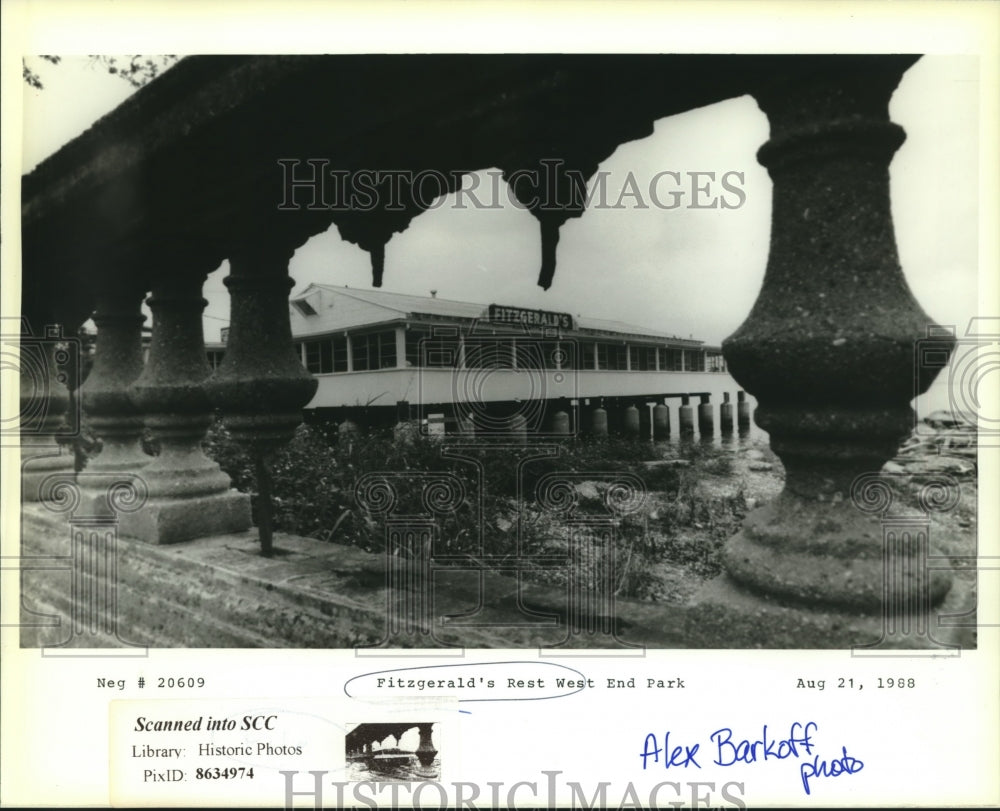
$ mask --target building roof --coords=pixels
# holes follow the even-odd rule
[[[448,317],[477,318],[482,316],[487,305],[437,298],[394,293],[378,290],[364,290],[320,284],[313,284],[297,298],[305,297],[311,289],[319,288],[385,308],[396,310],[402,314],[409,315],[424,314]]]
[[[451,300],[437,297],[402,294],[373,289],[366,290],[340,286],[313,283],[299,294],[293,297],[292,301],[306,299],[316,290],[324,290],[399,313],[401,317],[430,316],[452,318],[475,319],[484,318],[489,304]],[[695,339],[685,338],[617,320],[604,319],[574,315],[577,330],[658,338],[701,347],[704,342]]]

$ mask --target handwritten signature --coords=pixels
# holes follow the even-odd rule
[[[812,790],[810,780],[823,777],[838,777],[857,773],[864,768],[865,762],[848,754],[846,746],[840,746],[841,756],[824,759],[813,751],[817,746],[812,737],[819,725],[812,721],[804,723],[796,721],[790,724],[787,735],[769,733],[768,725],[763,725],[761,737],[745,738],[736,737],[730,727],[720,728],[709,735],[708,755],[700,753],[701,743],[688,744],[675,738],[671,746],[671,731],[665,732],[661,741],[655,733],[647,733],[641,754],[643,769],[647,769],[650,763],[662,764],[663,768],[702,768],[699,756],[707,763],[710,756],[714,764],[721,767],[729,767],[740,764],[753,764],[761,761],[794,759],[799,761],[799,772],[805,794],[810,795]]]

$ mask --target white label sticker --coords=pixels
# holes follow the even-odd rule
[[[285,699],[113,701],[110,706],[110,788],[112,805],[183,805],[323,806],[342,792],[344,784],[376,778],[377,767],[385,768],[390,752],[397,762],[408,759],[406,781],[440,778],[440,757],[430,749],[440,745],[443,703],[435,705],[368,708],[339,699]]]

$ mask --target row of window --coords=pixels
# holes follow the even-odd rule
[[[686,350],[657,347],[628,346],[618,343],[579,341],[520,341],[509,338],[475,337],[460,341],[458,337],[432,335],[428,332],[412,329],[405,335],[405,366],[412,368],[518,368],[625,371],[725,371],[725,362],[721,355],[705,353],[701,350]],[[348,363],[348,340],[343,336],[297,342],[306,370],[317,374],[397,368],[396,333],[388,330],[374,333],[352,335],[350,342],[350,367]]]
[[[721,354],[656,347],[625,346],[620,344],[565,341],[560,342],[514,341],[507,339],[466,339],[463,347],[456,338],[431,338],[429,334],[409,330],[406,337],[406,367],[457,368],[463,359],[465,368],[520,368],[631,371],[699,371],[723,372],[727,369]],[[355,372],[397,368],[396,336],[391,330],[377,333],[354,335],[351,339],[351,367]],[[321,374],[348,371],[348,346],[346,337],[336,336],[319,340],[303,341],[296,344],[306,369],[312,373]],[[213,369],[221,362],[223,351],[210,350],[207,357]]]
[[[350,343],[350,367],[348,363],[348,342],[345,336],[334,336],[320,340],[304,341],[297,344],[303,356],[303,364],[309,372],[319,374],[348,371],[351,367],[355,371],[366,371],[397,367],[397,360],[395,334],[392,330],[375,333],[352,335]]]

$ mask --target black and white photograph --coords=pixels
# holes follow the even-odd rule
[[[394,722],[361,723],[349,724],[345,740],[345,755],[352,778],[357,781],[370,780],[377,782],[407,782],[439,779],[441,774],[439,745],[434,738],[434,722]]]
[[[893,786],[810,702],[820,696],[859,708],[890,695],[876,712],[906,718],[922,686],[978,692],[996,674],[995,479],[998,442],[996,160],[997,15],[961,2],[940,13],[941,47],[932,47],[933,16],[895,17],[901,30],[850,42],[848,15],[809,25],[798,3],[775,42],[760,31],[740,47],[735,19],[654,45],[639,18],[670,28],[670,8],[637,4],[601,42],[611,12],[594,10],[577,44],[537,9],[539,32],[519,43],[493,7],[493,40],[474,25],[466,46],[424,20],[388,39],[363,11],[307,2],[266,29],[237,29],[233,39],[136,36],[131,44],[32,33],[30,2],[6,13],[26,32],[16,60],[4,58],[5,96],[18,93],[15,164],[5,157],[3,294],[3,523],[4,651],[33,667],[83,669],[148,720],[160,698],[206,699],[241,672],[250,680],[226,698],[337,696],[348,719],[365,716],[353,687],[384,675],[364,700],[400,699],[380,686],[410,669],[443,668],[421,693],[455,698],[448,742],[489,740],[448,764],[447,779],[504,751],[506,773],[547,784],[552,806],[560,748],[508,742],[525,723],[575,736],[617,706],[687,706],[688,732],[633,728],[607,768],[650,808],[647,769],[692,781],[709,765],[709,804],[738,807],[778,800],[873,803]],[[337,785],[441,781],[440,722],[348,723]],[[725,661],[794,715],[715,711],[703,674]],[[309,735],[282,730],[303,756],[257,769],[290,806],[309,803]],[[170,805],[169,786],[194,776],[195,760],[154,729],[170,768],[149,771],[149,801]],[[752,792],[756,743],[732,718],[755,722],[763,760],[792,758],[794,783]],[[313,18],[317,32],[347,25],[327,46],[278,36]],[[275,805],[241,772],[230,785]],[[694,782],[671,799],[696,806],[703,800]],[[922,796],[947,801],[940,775]],[[162,8],[144,18],[175,30]],[[996,752],[995,724],[982,743]]]
[[[976,512],[980,369],[964,380],[955,362],[973,366],[986,320],[975,317],[976,238],[965,197],[976,182],[977,60],[921,55],[433,54],[425,55],[42,57],[24,62],[31,112],[51,110],[46,94],[116,82],[126,98],[30,168],[22,182],[22,355],[22,545],[39,556],[73,557],[71,569],[24,574],[24,644],[177,647],[402,647],[935,648],[974,647]],[[930,183],[936,170],[953,180],[935,205],[893,189],[893,162],[901,151]],[[897,220],[905,234],[933,213],[948,235],[909,270],[897,249]],[[958,124],[941,137],[941,110],[928,110],[927,94],[944,99]],[[73,613],[113,605],[115,616],[73,618]],[[114,571],[88,569],[92,555],[118,563]],[[27,115],[28,134],[51,128]]]

